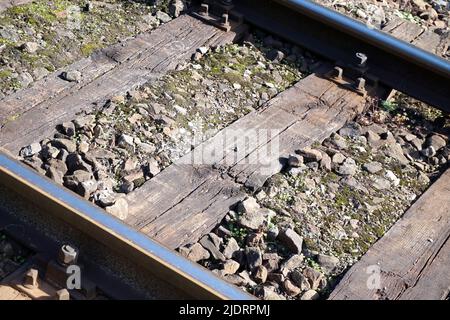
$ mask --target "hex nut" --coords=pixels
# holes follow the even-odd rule
[[[58,258],[58,262],[63,265],[67,265],[74,264],[77,262],[78,255],[78,251],[76,249],[69,245],[63,245],[60,250],[59,253]]]
[[[31,289],[39,287],[38,286],[38,276],[39,274],[37,269],[33,269],[28,270],[24,277],[23,285],[27,288]]]
[[[70,294],[68,290],[66,289],[60,289],[62,290],[58,290],[55,294],[55,300],[70,300]]]

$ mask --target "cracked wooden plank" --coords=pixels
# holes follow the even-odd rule
[[[305,88],[310,88],[307,93],[317,99],[313,102],[309,99],[299,100],[295,107],[297,114],[299,109],[303,111],[297,118],[291,116],[295,121],[270,140],[260,144],[246,157],[232,166],[229,170],[230,174],[253,191],[261,188],[267,179],[281,170],[290,154],[315,142],[320,143],[334,132],[338,130],[362,111],[365,104],[365,98],[353,92],[344,89],[320,77],[315,76],[304,79]],[[272,108],[287,110],[284,101],[290,101],[283,96],[300,97],[304,96],[305,90],[302,86],[294,86],[281,94],[272,104]],[[271,148],[275,144],[281,148],[275,152]],[[265,159],[265,163],[258,165],[261,161]]]
[[[247,195],[242,189],[242,183],[252,180],[253,185],[262,186],[266,179],[280,170],[279,157],[288,155],[298,148],[310,145],[318,140],[323,140],[334,131],[339,129],[359,112],[365,104],[365,98],[354,92],[339,86],[318,75],[314,74],[302,80],[261,107],[241,118],[199,146],[127,196],[129,207],[129,216],[125,221],[152,238],[171,248],[198,241],[203,235],[211,231],[224,217],[232,206]],[[281,148],[268,162],[260,161],[267,155],[258,153],[270,148],[271,140],[279,136]],[[273,129],[275,135],[265,135]],[[270,171],[265,170],[268,164]],[[243,182],[239,177],[245,177]]]
[[[40,81],[30,88],[21,91],[0,101],[0,113],[3,125],[0,132],[0,146],[16,154],[21,147],[36,141],[36,137],[50,136],[54,131],[55,126],[59,123],[73,119],[77,113],[83,110],[89,111],[103,104],[113,96],[124,94],[128,91],[149,81],[157,79],[169,71],[174,70],[179,63],[190,58],[198,47],[207,46],[215,46],[232,42],[244,32],[245,26],[240,27],[234,32],[226,33],[185,14],[165,24],[149,33],[143,34],[124,43],[113,46],[104,50],[90,58],[76,63],[66,69],[83,70],[83,81],[77,84],[67,82],[60,78],[60,70],[44,81]]]
[[[331,294],[329,298],[335,300],[342,299],[445,299],[450,292],[450,274],[449,270],[450,260],[450,168],[431,186],[384,236],[370,248],[366,254],[350,269]],[[368,269],[372,267],[380,270],[380,289],[366,286],[370,275]]]

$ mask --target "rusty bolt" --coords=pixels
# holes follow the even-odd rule
[[[358,66],[363,67],[366,65],[368,58],[366,54],[358,52],[359,53],[356,53],[357,62]]]
[[[27,288],[31,289],[39,287],[38,286],[38,270],[33,268],[29,270],[28,271],[25,275],[23,285]]]
[[[209,5],[204,3],[202,3],[200,7],[199,14],[203,15],[204,16],[208,16],[209,14]]]
[[[55,294],[55,300],[70,300],[70,294],[68,290],[66,289],[60,289],[62,290],[58,290]]]
[[[343,69],[339,67],[335,66],[337,67],[334,67],[332,75],[334,79],[339,80],[341,80],[343,76]]]
[[[58,257],[58,262],[63,265],[68,265],[77,263],[76,262],[78,257],[78,253],[77,250],[69,245],[63,245],[60,250]]]
[[[355,88],[357,88],[355,89],[361,92],[365,92],[366,90],[365,91],[366,80],[363,78],[361,77],[357,79]]]
[[[221,24],[222,26],[227,27],[229,26],[228,13],[227,15],[226,13],[222,15]]]

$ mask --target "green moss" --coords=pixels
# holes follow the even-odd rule
[[[10,77],[12,74],[13,73],[9,70],[0,70],[0,79],[4,79]]]
[[[90,42],[85,44],[80,48],[80,49],[83,56],[87,56],[91,55],[94,51],[102,47],[101,45],[97,43]]]
[[[23,19],[28,23],[32,25],[38,26],[41,24],[52,24],[58,20],[57,13],[65,10],[71,4],[69,1],[61,0],[54,0],[52,1],[36,1],[28,4],[16,6],[7,9],[7,14],[17,18]]]

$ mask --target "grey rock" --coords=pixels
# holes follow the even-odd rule
[[[267,281],[274,282],[280,285],[282,285],[285,279],[285,276],[279,273],[269,273],[267,279]]]
[[[115,203],[116,199],[115,193],[112,190],[108,189],[98,190],[94,195],[94,199],[96,203],[103,207],[107,207],[112,205]]]
[[[49,73],[49,72],[46,68],[42,67],[38,67],[33,70],[33,77],[37,80],[39,80],[46,77]]]
[[[122,169],[126,172],[131,172],[136,169],[136,168],[138,164],[138,160],[135,158],[131,157],[127,159],[126,159],[124,163],[122,165]]]
[[[154,153],[156,150],[156,148],[154,144],[148,143],[139,143],[138,146],[143,152],[150,154]]]
[[[78,151],[83,154],[84,154],[88,152],[90,147],[89,143],[88,143],[85,141],[81,141],[78,146]]]
[[[372,174],[376,173],[382,170],[383,168],[382,164],[378,162],[371,162],[363,165],[363,169]]]
[[[310,267],[306,267],[303,271],[303,274],[306,278],[310,285],[311,289],[316,290],[320,285],[323,278],[324,280],[324,277],[322,273]]]
[[[404,156],[403,151],[403,150],[400,144],[395,142],[396,143],[390,143],[385,145],[384,151],[385,155],[394,159],[395,159],[401,164],[405,165],[409,163],[409,160]]]
[[[67,151],[64,149],[59,149],[48,144],[47,144],[43,146],[41,151],[40,154],[43,159],[47,159],[58,158],[59,153],[60,155],[61,150]],[[59,159],[65,162],[65,159]]]
[[[332,167],[332,160],[328,154],[324,152],[322,152],[322,159],[320,161],[320,167],[325,170],[327,171],[331,171]]]
[[[345,160],[336,170],[337,173],[344,176],[351,176],[355,175],[358,169],[358,168],[354,159],[350,158],[346,158]]]
[[[436,151],[434,147],[432,146],[430,146],[426,148],[421,150],[421,154],[428,158],[431,158],[435,156],[436,155]]]
[[[292,252],[297,254],[301,253],[302,250],[303,238],[299,235],[293,230],[289,228],[286,229],[281,231],[280,232],[278,236],[279,241],[285,246]]]
[[[216,230],[217,235],[220,237],[231,237],[232,235],[231,231],[227,229],[227,228],[222,225],[220,225]]]
[[[303,156],[304,160],[308,162],[317,162],[321,160],[322,158],[322,154],[319,150],[313,149],[309,147],[307,147],[298,151],[299,154]]]
[[[268,227],[267,234],[267,240],[272,241],[273,241],[278,237],[279,233],[279,229],[277,225],[272,225]]]
[[[421,151],[423,146],[423,140],[419,139],[420,138],[416,138],[412,140],[411,139],[410,143],[416,150]]]
[[[214,233],[210,233],[208,234],[209,238],[219,250],[223,242],[223,239]]]
[[[64,176],[64,185],[70,189],[76,191],[78,186],[81,182],[84,182],[93,179],[93,175],[89,172],[81,170],[75,170],[72,175],[68,175]]]
[[[245,253],[248,269],[252,270],[262,264],[262,255],[261,250],[257,247],[248,247],[246,248],[245,249]]]
[[[224,274],[233,274],[237,272],[240,267],[240,265],[239,263],[235,261],[230,259],[225,261],[222,266],[222,271],[223,269]]]
[[[237,207],[237,211],[240,213],[248,213],[255,212],[260,209],[260,207],[255,198],[251,197],[249,197],[244,200],[238,203]]]
[[[427,138],[426,143],[426,147],[433,147],[435,151],[438,151],[446,146],[446,144],[447,144],[445,139],[439,135],[436,135],[436,134]]]
[[[280,270],[283,275],[286,276],[293,270],[296,268],[297,268],[301,267],[304,259],[303,255],[299,254],[297,254],[292,256],[281,265]]]
[[[355,138],[361,135],[361,126],[358,124],[354,122],[353,122],[344,127],[339,130],[339,135],[346,137]]]
[[[269,51],[267,55],[267,58],[271,61],[277,63],[279,63],[284,59],[285,55],[282,51],[276,49],[272,49],[274,50]]]
[[[48,161],[49,168],[50,166],[60,172],[63,176],[67,173],[68,169],[64,161],[57,159],[53,159],[53,158]]]
[[[288,166],[296,168],[302,166],[303,164],[304,159],[303,158],[301,155],[290,155],[288,159]]]
[[[155,158],[150,158],[146,167],[146,170],[148,174],[152,177],[156,176],[161,170],[158,163]]]
[[[302,295],[300,299],[303,300],[316,300],[320,298],[319,294],[314,290],[308,290]]]
[[[92,193],[96,191],[97,189],[97,183],[94,179],[82,182],[78,185],[77,192],[78,194],[87,199],[89,199]]]
[[[332,158],[332,162],[335,164],[341,164],[345,161],[346,157],[341,153],[337,152],[339,153],[335,153]]]
[[[36,52],[39,48],[39,44],[34,42],[25,42],[20,48],[24,51],[30,54],[32,54]]]
[[[65,122],[61,124],[61,129],[64,134],[69,137],[71,137],[75,135],[75,126],[73,122]]]
[[[206,249],[207,249],[215,260],[224,261],[226,260],[224,256],[219,250],[207,234],[206,236],[202,237],[200,241],[198,242]]]
[[[237,242],[234,238],[229,238],[227,243],[223,251],[223,256],[224,254],[225,258],[230,259],[234,257],[236,252],[237,252],[241,249],[240,248]]]
[[[85,115],[87,116],[80,117],[74,120],[73,119],[74,126],[75,124],[76,129],[82,129],[86,127],[90,127],[94,125],[95,121],[95,115]]]
[[[64,174],[60,171],[53,167],[49,167],[47,170],[46,175],[48,177],[57,183],[61,185],[63,185],[63,180]]]
[[[391,186],[390,181],[386,179],[381,177],[376,177],[373,179],[373,183],[372,186],[378,190],[385,190],[390,188]]]
[[[258,283],[260,284],[266,282],[268,274],[268,271],[265,266],[261,265],[260,265],[254,270],[253,274],[253,278],[257,284]]]
[[[281,257],[276,253],[264,253],[263,256],[263,264],[267,269],[270,272],[272,272],[278,269],[279,267],[279,262],[281,259]]]
[[[348,147],[347,141],[342,137],[338,134],[334,133],[336,134],[332,134],[330,141],[336,148],[341,149],[347,149]]]
[[[231,274],[229,275],[224,275],[223,278],[228,282],[234,285],[239,286],[246,286],[248,283],[248,281],[239,275],[235,274]]]
[[[261,211],[247,211],[242,214],[238,219],[238,223],[242,226],[248,228],[252,230],[257,230],[261,228],[264,224],[265,222],[265,218]]]
[[[24,147],[19,151],[19,155],[22,157],[30,157],[40,152],[42,149],[41,145],[38,143],[33,143],[29,145]]]
[[[162,104],[154,103],[148,106],[148,110],[151,114],[156,115],[161,113],[161,111],[165,108],[161,105]]]
[[[243,270],[238,274],[241,278],[245,280],[246,284],[247,285],[252,287],[257,285],[256,284],[251,278],[247,270]]]
[[[110,206],[105,209],[108,213],[116,217],[121,220],[125,220],[128,216],[128,203],[124,198],[120,198],[115,201],[114,205]]]
[[[76,70],[70,70],[72,71],[63,72],[62,74],[62,78],[67,81],[72,82],[80,82],[82,77],[82,73]]]
[[[23,72],[22,74],[21,72],[17,78],[18,82],[19,81],[22,88],[28,87],[34,80],[30,73],[26,72]]]
[[[198,243],[193,244],[193,245],[185,247],[181,247],[179,250],[180,254],[192,261],[197,262],[211,258],[209,252]]]
[[[172,20],[172,19],[169,15],[162,11],[157,11],[156,14],[157,19],[164,23],[166,23]]]
[[[347,176],[343,178],[342,177],[341,182],[344,184],[348,186],[353,189],[360,191],[366,194],[368,194],[368,191],[366,187],[352,176]]]
[[[305,277],[300,269],[296,269],[292,271],[291,271],[289,275],[295,285],[297,286],[303,291],[311,289],[311,286],[306,277]]]
[[[258,290],[258,296],[265,300],[286,300],[286,298],[279,294],[275,292],[275,289],[271,287],[268,287],[264,286]]]
[[[176,18],[180,16],[181,13],[185,10],[186,10],[186,4],[181,0],[173,0],[170,5],[169,10],[169,12],[171,16]]]
[[[134,153],[135,151],[135,147],[134,138],[126,134],[121,134],[118,139],[117,144],[119,147],[124,149],[130,152],[130,153]]]
[[[120,191],[123,193],[127,194],[131,193],[134,189],[134,185],[133,181],[131,181],[127,179],[123,179],[123,180],[120,186]]]
[[[92,167],[82,159],[82,157],[78,154],[74,153],[70,153],[66,158],[66,164],[69,172],[73,172],[79,170],[90,172],[92,171]]]
[[[285,292],[288,296],[294,297],[300,294],[301,290],[300,288],[296,286],[288,279],[286,279],[283,283],[283,288]]]
[[[56,138],[58,139],[54,139],[51,141],[51,145],[57,148],[66,150],[70,153],[72,153],[76,151],[76,143],[73,141],[68,139],[60,138]]]
[[[44,169],[42,169],[42,167],[43,163],[41,159],[35,155],[34,156],[25,158],[22,162],[32,168],[38,172],[42,174],[44,174],[46,173]]]
[[[324,271],[325,270],[326,272],[330,272],[334,270],[339,263],[339,259],[333,256],[326,255],[322,254],[319,254],[317,258],[318,262]]]
[[[367,130],[366,135],[367,140],[370,146],[374,147],[378,147],[379,143],[379,142],[381,139],[379,135],[371,130]]]

